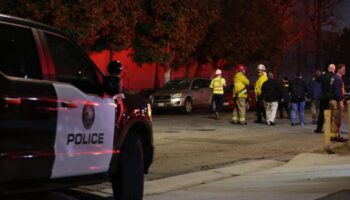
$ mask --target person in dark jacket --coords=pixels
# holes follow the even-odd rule
[[[320,70],[316,70],[314,77],[309,81],[308,86],[308,96],[311,100],[311,104],[312,122],[313,124],[317,124],[317,120],[319,113],[319,107],[321,92],[321,83],[318,81],[317,81],[321,75],[321,71]]]
[[[279,103],[278,108],[280,114],[280,118],[282,119],[284,118],[283,111],[285,110],[287,113],[287,118],[291,117],[290,116],[290,101],[289,86],[289,82],[288,77],[284,77],[282,81],[281,80],[282,88],[282,97]]]
[[[298,73],[296,78],[290,83],[291,103],[291,126],[295,126],[296,124],[296,117],[298,110],[299,112],[299,123],[301,126],[305,125],[304,114],[305,102],[305,98],[308,91],[307,88],[307,84],[302,80],[302,76],[301,73]]]
[[[344,76],[346,72],[346,66],[343,64],[339,64],[337,67],[337,73],[334,77],[334,80],[332,85],[331,86],[331,96],[330,100],[331,120],[331,139],[332,141],[345,142],[348,140],[346,139],[341,137],[341,130],[342,114],[344,109],[344,105],[343,101],[345,89],[344,88],[344,84],[342,78],[342,76]]]
[[[278,106],[278,103],[281,98],[282,92],[282,87],[279,81],[275,79],[274,78],[273,74],[270,72],[268,75],[268,79],[267,81],[263,83],[261,96],[264,100],[266,112],[266,124],[273,126],[275,125],[275,118]]]
[[[113,97],[115,94],[121,94],[123,89],[122,83],[121,74],[123,70],[123,66],[121,62],[119,61],[112,61],[108,64],[107,69],[108,75],[112,81],[108,81],[104,82],[105,86],[105,88],[109,88],[108,91],[105,92]]]
[[[324,120],[324,110],[329,109],[329,105],[331,97],[331,86],[333,85],[335,73],[336,66],[334,64],[330,64],[327,69],[327,71],[320,76],[318,80],[321,84],[321,95],[319,107],[319,112],[317,124],[317,128],[313,131],[316,133],[322,133],[323,126]]]

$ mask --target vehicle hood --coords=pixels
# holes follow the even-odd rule
[[[188,90],[160,90],[156,92],[155,91],[154,96],[165,95],[169,95],[177,93],[184,93]]]

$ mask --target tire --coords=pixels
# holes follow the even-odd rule
[[[118,168],[116,174],[112,178],[112,184],[114,196],[114,199],[119,200],[142,200],[143,196],[144,180],[144,165],[143,156],[140,139],[135,133],[130,132],[126,136],[123,143],[120,157],[118,163]]]
[[[185,114],[189,114],[192,113],[193,109],[193,104],[191,99],[186,99],[184,105],[183,109],[182,109]]]

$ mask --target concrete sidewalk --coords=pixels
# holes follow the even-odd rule
[[[333,155],[305,153],[297,156],[285,165],[281,165],[282,163],[270,160],[257,161],[223,168],[188,174],[147,182],[145,184],[145,200],[170,200],[174,199],[193,200],[219,199],[226,200],[230,199],[257,200],[275,200],[292,200],[296,199],[301,200],[308,200],[317,199],[332,200],[345,198],[350,200],[348,189],[350,189],[350,157]]]
[[[285,163],[281,162],[272,160],[259,160],[261,161],[256,161],[240,164],[233,165],[228,167],[196,172],[187,174],[179,175],[157,180],[145,182],[145,188],[144,195],[151,195],[163,193],[177,190],[184,189],[195,186],[208,183],[225,179],[250,173],[268,169],[279,166],[283,165]]]

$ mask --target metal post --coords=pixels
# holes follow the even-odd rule
[[[331,111],[329,110],[324,110],[324,150],[328,153],[334,153],[334,152],[331,147],[330,141],[331,127]]]
[[[347,123],[348,126],[348,132],[349,138],[348,136],[349,139],[347,143],[349,147],[350,145],[350,100],[348,100],[346,101],[347,105],[347,113],[348,117],[347,115],[348,120],[347,118],[348,124]]]

